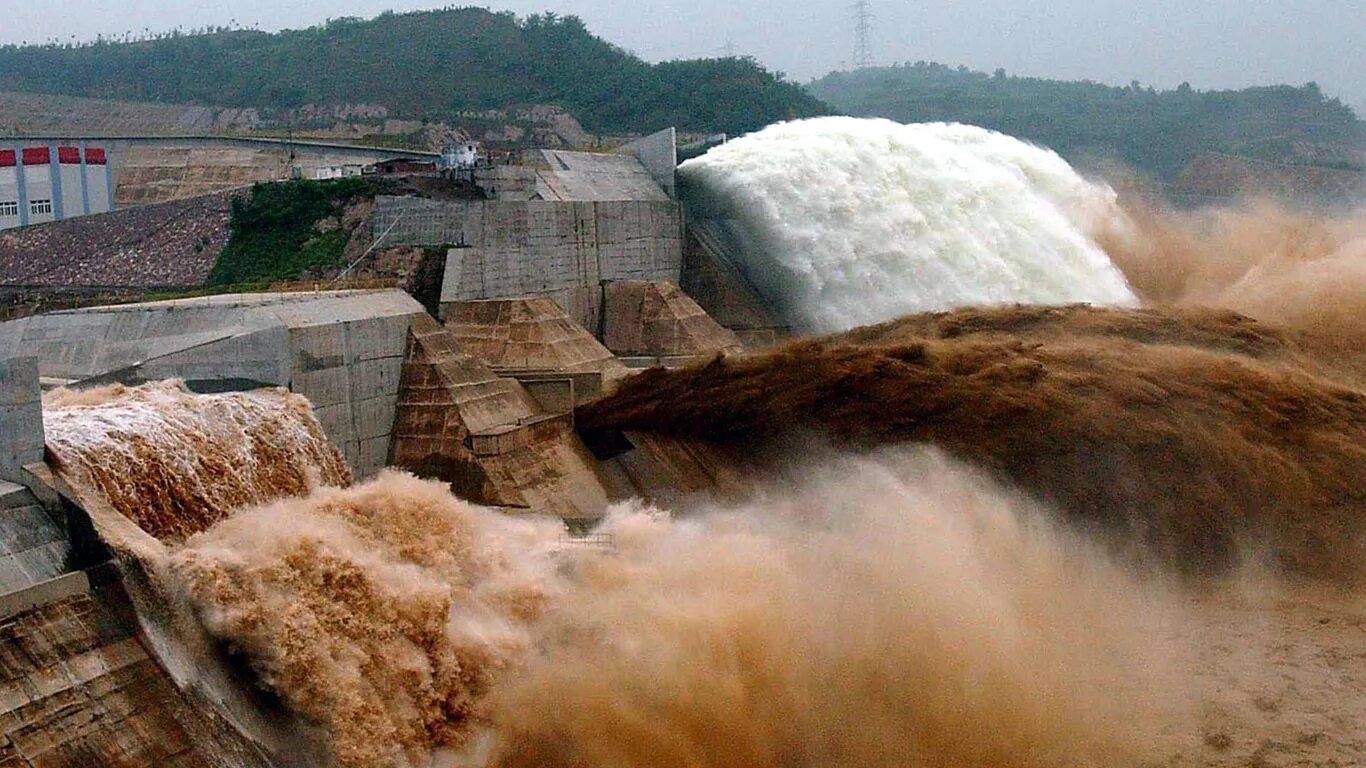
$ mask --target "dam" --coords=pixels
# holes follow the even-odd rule
[[[1255,720],[1284,748],[1352,753],[1340,705],[1311,740],[1297,730],[1317,712],[1288,692],[1270,709],[1241,688],[1193,730],[1170,721],[1190,649],[1212,655],[1200,683],[1239,677],[1228,629],[1250,616],[1205,594],[1172,596],[1144,571],[1197,580],[1239,561],[1245,536],[1277,574],[1353,589],[1366,415],[1353,358],[1312,332],[1208,306],[1146,306],[1151,294],[1097,243],[1118,210],[1106,189],[1005,138],[937,127],[894,136],[912,158],[928,144],[978,173],[959,200],[941,170],[894,158],[906,195],[887,195],[881,176],[837,195],[795,183],[811,169],[773,159],[835,141],[867,154],[892,128],[834,123],[781,129],[677,170],[671,131],[616,156],[537,149],[522,163],[484,168],[479,199],[382,193],[351,231],[357,242],[420,253],[435,284],[416,292],[320,280],[307,287],[54,309],[0,323],[0,763],[21,766],[335,766],[717,764],[727,754],[759,766],[834,753],[889,767],[916,755],[941,764],[992,766],[1026,754],[1030,765],[1135,764],[1160,753],[1191,767],[1260,750],[1224,720]],[[1356,652],[1338,612],[1298,612],[1331,655]],[[838,200],[867,197],[870,220],[852,226]],[[930,227],[933,247],[886,234]],[[757,206],[746,189],[790,205]],[[1305,716],[1279,723],[1278,706]]]
[[[280,388],[308,397],[311,413],[351,475],[361,481],[389,465],[441,480],[467,499],[515,513],[552,514],[568,522],[596,520],[611,502],[670,485],[667,476],[707,476],[705,467],[682,465],[669,453],[599,461],[574,429],[573,407],[626,372],[624,364],[548,299],[463,302],[445,327],[407,295],[397,291],[341,291],[330,293],[226,296],[53,313],[28,318],[7,329],[6,359],[0,365],[0,499],[5,553],[0,562],[0,609],[5,613],[3,646],[19,654],[5,667],[7,757],[24,766],[87,765],[95,754],[100,765],[294,765],[287,751],[271,753],[256,726],[243,726],[214,696],[206,700],[146,636],[124,583],[129,572],[113,563],[106,540],[115,511],[103,510],[104,522],[91,521],[93,497],[73,491],[45,462],[43,388],[65,381],[86,388],[178,379],[192,396]],[[737,346],[735,339],[692,305],[694,315],[677,318],[665,349],[642,344],[639,325],[627,349],[634,352],[686,349],[694,359]],[[632,301],[622,313],[640,315],[641,290],[659,292],[647,281],[625,293]]]
[[[549,150],[538,164],[489,169],[482,182],[497,198],[480,203],[380,197],[369,227],[386,245],[448,248],[436,317],[405,291],[370,289],[223,295],[51,311],[0,324],[0,541],[0,598],[5,648],[16,655],[4,667],[4,763],[29,766],[296,765],[306,741],[228,680],[233,673],[209,663],[208,680],[184,668],[184,646],[153,618],[160,598],[109,541],[122,530],[141,546],[157,548],[145,532],[163,529],[69,484],[74,466],[55,472],[51,445],[66,445],[64,437],[44,434],[44,396],[53,389],[129,388],[175,379],[189,398],[279,390],[300,395],[346,472],[331,483],[368,480],[391,465],[444,482],[462,498],[517,514],[553,515],[582,530],[615,501],[710,484],[717,467],[666,442],[601,460],[574,429],[574,409],[643,365],[685,365],[741,349],[740,333],[778,329],[756,298],[712,261],[713,251],[686,234],[681,207],[673,198],[673,131],[646,139],[633,154],[607,156]],[[679,286],[687,270],[708,286],[702,300],[745,307],[752,327],[725,328]],[[137,147],[114,143],[121,173],[134,174]],[[203,504],[206,497],[186,497],[176,505]]]

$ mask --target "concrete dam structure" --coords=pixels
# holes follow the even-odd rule
[[[600,285],[605,281],[631,279],[678,281],[681,270],[682,223],[678,204],[671,201],[508,201],[446,202],[406,198],[379,197],[372,225],[375,239],[390,244],[448,248],[440,302],[445,308],[459,301],[539,295],[553,296],[578,323],[596,329],[601,313]]]
[[[0,673],[0,764],[22,766],[284,766],[328,764],[315,727],[247,683],[242,669],[195,624],[184,625],[158,565],[195,525],[152,523],[184,517],[190,495],[121,508],[118,500],[147,492],[118,461],[145,462],[161,428],[136,411],[140,398],[181,400],[258,393],[263,405],[295,396],[342,465],[321,475],[328,483],[367,482],[390,466],[442,482],[460,498],[510,514],[559,517],[572,532],[587,529],[615,502],[639,498],[667,499],[713,487],[734,468],[728,459],[666,438],[629,434],[621,445],[591,447],[575,429],[574,408],[616,386],[634,368],[695,363],[740,350],[740,338],[677,285],[688,280],[686,260],[707,264],[715,251],[686,232],[682,206],[672,198],[673,138],[667,131],[616,157],[546,150],[529,164],[491,169],[493,199],[466,202],[380,196],[370,224],[372,236],[387,245],[446,249],[438,318],[402,290],[342,290],[224,295],[53,311],[0,324],[0,653],[7,659]],[[52,421],[58,407],[67,419],[100,412],[101,439],[134,447],[90,464],[115,473],[102,491],[69,460],[72,444],[95,450],[83,427]],[[694,280],[720,306],[751,300],[722,264]],[[284,420],[255,450],[288,450],[278,436],[298,433],[286,399],[266,419]],[[299,492],[299,478],[281,485],[277,476],[258,499]],[[129,144],[114,160],[134,169],[140,148]],[[131,397],[127,411],[99,411],[99,404]],[[180,448],[191,466],[196,450]],[[243,437],[260,427],[243,423]]]
[[[269,392],[275,386],[307,397],[312,414],[358,481],[389,465],[446,482],[460,497],[507,511],[556,515],[570,522],[595,520],[611,502],[667,485],[661,478],[710,471],[664,448],[601,461],[573,429],[573,407],[626,373],[622,363],[547,298],[456,303],[448,331],[402,291],[337,292],[222,296],[49,313],[0,325],[0,544],[0,644],[11,657],[0,680],[0,725],[7,762],[24,766],[249,766],[323,764],[300,725],[255,698],[213,654],[165,622],[166,598],[130,551],[159,547],[144,530],[90,491],[69,486],[45,449],[43,391],[59,385],[83,389],[180,379],[191,392]],[[635,283],[628,311],[660,318],[675,299]],[[696,313],[681,312],[678,328],[660,338],[706,340],[678,329],[697,326]],[[735,347],[717,326],[717,344],[707,354]],[[638,333],[628,346],[634,351],[647,350]],[[513,339],[533,340],[512,353]],[[476,344],[478,334],[502,345]]]
[[[324,271],[263,291],[34,312],[0,326],[0,764],[34,768],[143,767],[512,768],[827,765],[1075,766],[1345,765],[1359,762],[1366,687],[1361,607],[1366,418],[1361,285],[1351,283],[1363,231],[1355,220],[1203,232],[1172,218],[1142,224],[1204,244],[1206,253],[1127,253],[1089,229],[1067,202],[1107,202],[1106,190],[1028,146],[968,129],[811,121],[734,141],[674,174],[672,135],[654,136],[616,157],[545,149],[453,179],[406,180],[317,220],[308,236],[347,227],[346,276]],[[1065,275],[1071,244],[1094,245],[1133,290],[1137,308],[1083,305],[1037,293]],[[1172,265],[1209,266],[1245,249],[1253,259],[1212,298],[1163,294]],[[64,280],[95,268],[136,279],[139,268],[96,247],[91,267],[64,264]],[[982,234],[1027,236],[1054,227],[1051,248],[989,244]],[[1017,266],[1025,271],[997,307],[972,304]],[[805,332],[860,322],[851,330],[761,349],[788,334],[783,321]],[[370,281],[384,269],[423,275],[412,283]],[[209,257],[172,272],[190,283]],[[1295,264],[1264,256],[1297,243]]]
[[[787,335],[788,329],[775,318],[734,255],[747,244],[738,241],[724,219],[678,200],[674,178],[677,156],[673,129],[645,137],[610,154],[544,150],[529,153],[520,164],[484,167],[476,170],[476,181],[492,199],[477,201],[447,201],[380,195],[370,224],[375,244],[447,249],[440,301],[443,317],[460,302],[540,296],[553,298],[572,320],[602,338],[607,325],[622,325],[623,320],[610,318],[603,311],[606,287],[621,281],[663,281],[683,287],[687,300],[748,342],[763,346]],[[660,356],[683,354],[660,349]]]

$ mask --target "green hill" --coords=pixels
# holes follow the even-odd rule
[[[1138,86],[1113,87],[1091,82],[1073,82],[1007,76],[1002,69],[992,74],[922,62],[912,65],[833,73],[808,85],[808,90],[840,111],[861,116],[881,116],[904,122],[949,121],[972,123],[1049,146],[1069,158],[1117,159],[1164,179],[1172,178],[1197,154],[1216,150],[1264,160],[1359,169],[1366,144],[1366,126],[1339,100],[1326,97],[1316,85],[1262,87],[1236,91],[1197,91],[1187,86],[1164,92]]]
[[[308,104],[366,103],[386,106],[396,118],[439,119],[464,111],[534,103],[558,104],[575,114],[589,130],[608,133],[642,133],[673,125],[686,130],[744,133],[776,120],[824,113],[827,108],[797,85],[783,80],[748,59],[732,58],[667,62],[653,65],[591,34],[577,17],[545,14],[524,19],[473,7],[401,14],[387,13],[371,20],[342,19],[309,29],[271,33],[228,29],[194,34],[172,33],[134,42],[98,41],[81,45],[0,46],[0,90],[234,107],[289,109]]]

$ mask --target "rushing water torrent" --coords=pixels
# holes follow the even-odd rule
[[[206,528],[235,509],[286,496],[299,495],[318,485],[345,485],[352,479],[344,459],[323,433],[306,398],[276,388],[220,395],[193,395],[180,382],[170,381],[130,388],[119,385],[80,392],[57,391],[46,398],[44,420],[47,445],[59,468],[71,479],[101,493],[112,506],[157,538],[175,541]]]
[[[1123,218],[1110,188],[1083,179],[1055,153],[973,126],[942,124],[903,125],[884,120],[831,117],[778,124],[726,144],[682,165],[679,172],[692,207],[738,223],[751,246],[741,254],[747,274],[796,327],[809,332],[836,331],[920,312],[977,304],[1091,302],[1126,306],[1136,300],[1095,237]]]
[[[823,461],[792,487],[755,504],[698,510],[681,523],[632,503],[615,508],[601,530],[615,537],[615,550],[558,549],[557,525],[508,517],[455,500],[439,485],[393,474],[350,490],[324,492],[241,513],[187,542],[169,564],[207,628],[249,657],[262,683],[331,733],[341,766],[423,765],[434,749],[452,763],[509,766],[633,765],[838,766],[1061,764],[1078,758],[1097,764],[1131,755],[1184,705],[1137,673],[1165,667],[1167,650],[1146,647],[1140,628],[1160,627],[1163,599],[1136,584],[1083,542],[1058,532],[1029,504],[940,456],[913,454]]]

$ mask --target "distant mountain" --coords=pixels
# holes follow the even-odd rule
[[[458,113],[524,104],[556,104],[570,111],[591,131],[611,134],[644,133],[672,125],[685,130],[742,133],[778,120],[825,113],[827,108],[797,85],[780,79],[750,59],[732,58],[666,62],[653,65],[591,34],[577,17],[546,14],[522,19],[473,7],[401,14],[387,13],[371,20],[340,19],[310,29],[272,33],[230,29],[190,34],[172,33],[132,42],[99,41],[82,45],[0,46],[0,90],[131,100],[287,110],[307,105],[380,104],[394,117],[439,120]]]
[[[988,127],[1053,148],[1071,159],[1119,160],[1164,180],[1174,179],[1195,157],[1207,152],[1224,152],[1258,160],[1356,170],[1366,165],[1366,126],[1342,101],[1326,97],[1316,85],[1260,87],[1237,91],[1197,91],[1185,85],[1175,90],[1157,91],[1137,85],[1113,87],[1086,81],[1076,82],[1007,76],[1003,69],[992,74],[924,62],[908,65],[833,73],[808,85],[808,91],[842,112],[863,116],[881,116],[904,122],[957,121]]]

